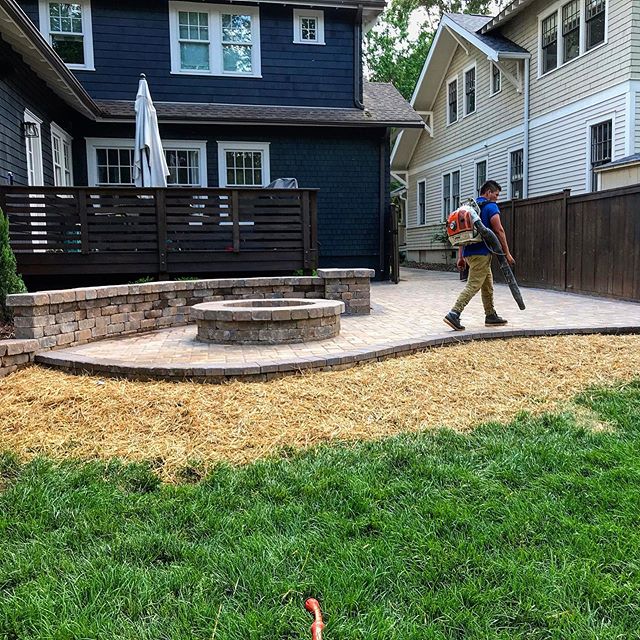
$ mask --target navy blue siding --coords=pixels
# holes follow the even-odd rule
[[[319,188],[318,201],[318,229],[321,266],[343,266],[379,268],[380,236],[380,149],[384,142],[384,130],[371,129],[356,131],[345,129],[331,129],[240,127],[161,125],[161,134],[164,139],[207,141],[208,187],[218,187],[218,140],[269,142],[271,178],[296,177],[301,188]],[[95,125],[84,133],[90,137],[133,138],[134,125]],[[76,184],[86,184],[86,168],[78,166],[85,163],[84,144],[77,144]],[[385,200],[388,201],[388,181],[386,172]],[[388,148],[384,148],[385,159],[388,163]]]
[[[114,0],[92,0],[92,11],[95,72],[75,71],[91,95],[99,99],[116,99],[131,100],[135,95],[139,74],[144,72],[149,80],[153,97],[157,101],[204,102],[342,107],[352,107],[354,103],[354,10],[324,8],[326,46],[293,44],[293,7],[268,4],[260,5],[262,79],[171,75],[168,2],[164,0],[152,4],[144,0],[121,2]],[[39,23],[37,3],[32,0],[20,3],[35,23]]]
[[[60,100],[33,72],[5,41],[0,38],[0,176],[5,176],[9,170],[14,174],[16,185],[27,185],[27,171],[25,142],[22,133],[22,125],[25,107],[44,122],[41,127],[43,159],[44,184],[54,184],[51,145],[50,124],[51,120],[74,136],[75,123],[83,119]],[[8,181],[0,177],[0,184],[6,185]]]

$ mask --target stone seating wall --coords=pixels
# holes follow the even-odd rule
[[[190,311],[193,305],[205,302],[254,298],[318,298],[344,301],[347,314],[368,314],[370,310],[370,280],[374,272],[368,269],[320,269],[317,276],[271,277],[162,282],[82,288],[11,295],[7,297],[7,303],[13,310],[16,341],[3,341],[15,343],[11,348],[12,354],[0,341],[0,375],[5,375],[33,360],[34,352],[82,344],[110,337],[184,325],[192,322]],[[23,343],[26,350],[19,352],[17,343]]]

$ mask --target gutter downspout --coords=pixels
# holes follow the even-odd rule
[[[524,112],[523,117],[524,121],[523,150],[523,199],[528,198],[528,193],[529,187],[528,183],[529,173],[529,141],[530,119],[530,58],[524,58]]]
[[[360,3],[357,8],[354,25],[354,88],[354,104],[356,108],[364,110],[364,105],[362,101],[362,81],[361,77],[362,73],[362,23],[363,7]]]

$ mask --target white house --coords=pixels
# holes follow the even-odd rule
[[[443,219],[461,199],[475,195],[480,184],[488,178],[497,180],[503,187],[501,200],[532,197],[571,188],[572,195],[597,190],[603,179],[602,165],[627,159],[632,163],[640,149],[640,21],[640,3],[627,0],[514,0],[495,17],[453,14],[443,16],[410,103],[424,117],[424,130],[403,131],[396,140],[391,159],[392,174],[407,188],[406,249],[408,259],[435,263],[451,259],[451,253],[441,241]]]

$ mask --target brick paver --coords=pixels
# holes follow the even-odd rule
[[[246,376],[264,378],[309,368],[342,369],[357,362],[396,356],[447,343],[468,340],[530,335],[552,335],[562,333],[616,332],[640,332],[640,304],[538,289],[522,288],[527,309],[520,312],[506,285],[495,285],[496,308],[510,323],[504,327],[486,329],[480,296],[475,297],[462,315],[465,332],[453,332],[441,320],[450,308],[462,286],[457,274],[406,269],[402,271],[400,284],[372,283],[370,315],[343,316],[341,332],[338,337],[319,342],[285,345],[220,345],[197,342],[195,325],[115,338],[39,354],[36,361],[77,371],[144,377],[191,377],[219,381],[229,377]]]

